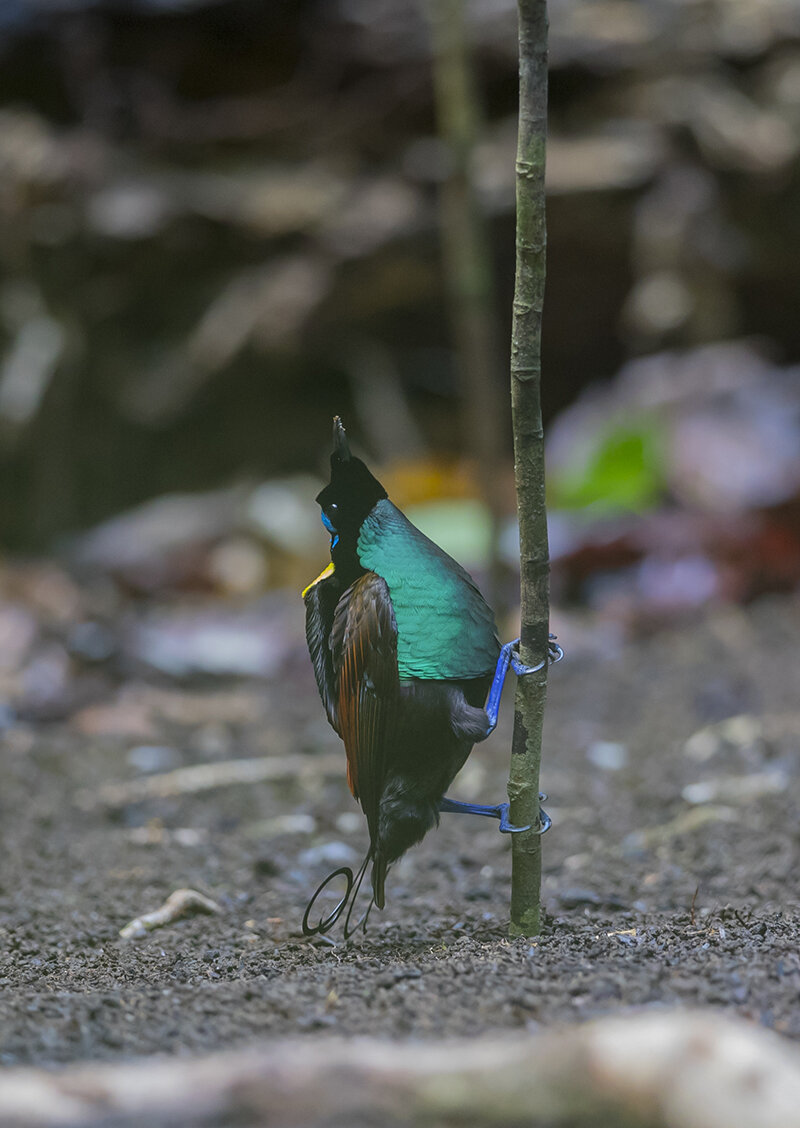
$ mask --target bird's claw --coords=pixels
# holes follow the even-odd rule
[[[500,824],[499,828],[500,832],[510,834],[523,832],[531,829],[531,824],[521,827],[515,826],[510,823],[509,803],[501,803],[497,808]]]
[[[510,643],[510,666],[518,676],[523,676],[540,671],[546,665],[551,665],[560,661],[564,656],[563,650],[556,641],[556,635],[550,634],[548,640],[548,651],[546,659],[531,668],[522,663],[516,648],[520,642],[519,637]]]
[[[532,824],[522,827],[513,826],[510,822],[509,803],[503,803],[498,806],[500,822],[500,833],[518,833],[531,830]],[[540,805],[539,812],[539,826],[536,832],[540,835],[546,833],[550,828],[552,824],[552,819]],[[547,799],[546,795],[540,793],[540,800]]]

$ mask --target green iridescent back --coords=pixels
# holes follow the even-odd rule
[[[380,500],[361,526],[357,549],[362,566],[382,577],[389,588],[398,630],[398,670],[401,678],[464,680],[488,675],[494,671],[500,647],[493,615],[469,574],[455,561],[421,532],[389,500]]]

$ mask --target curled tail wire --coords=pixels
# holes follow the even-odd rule
[[[355,875],[350,867],[340,867],[330,873],[319,885],[306,906],[302,923],[303,934],[308,937],[327,934],[338,921],[347,908],[344,921],[343,934],[345,941],[360,928],[366,929],[367,920],[372,907],[376,902],[375,893],[371,898],[363,915],[351,926],[351,919],[368,865],[373,859],[373,848],[371,845]],[[318,899],[327,888],[329,884],[340,876],[345,878],[346,886],[344,895],[328,916],[321,916],[316,925],[310,925],[309,920]]]

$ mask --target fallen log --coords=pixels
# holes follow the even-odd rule
[[[780,1036],[743,1021],[711,1013],[649,1011],[539,1034],[434,1044],[402,1044],[371,1040],[292,1040],[194,1059],[148,1059],[118,1065],[84,1064],[57,1071],[10,1069],[0,1075],[0,1125],[18,1128],[70,1128],[112,1124],[116,1126],[222,1123],[265,1125],[274,1128],[331,1122],[427,1125],[567,1125],[571,1127],[724,1128],[745,1123],[749,1128],[793,1128],[800,1125],[800,1050]]]

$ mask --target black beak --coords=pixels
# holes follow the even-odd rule
[[[335,415],[333,423],[333,438],[334,454],[338,455],[341,461],[345,462],[350,460],[351,454],[345,430],[340,417]]]

